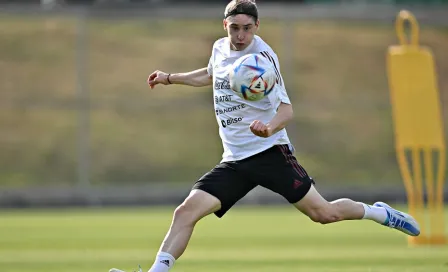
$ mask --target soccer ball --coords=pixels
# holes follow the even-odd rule
[[[236,60],[230,69],[229,76],[229,80],[231,88],[236,94],[246,100],[253,101],[258,101],[269,95],[275,86],[276,80],[276,75],[275,68],[269,60],[261,55],[257,54],[247,54]]]

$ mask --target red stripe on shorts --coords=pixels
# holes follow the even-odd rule
[[[306,172],[302,166],[295,160],[291,154],[288,154],[287,149],[287,147],[279,145],[279,147],[287,162],[292,165],[296,173],[301,177],[306,177]]]

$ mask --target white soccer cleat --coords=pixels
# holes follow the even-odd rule
[[[387,212],[387,216],[388,216],[386,221],[383,225],[396,229],[405,233],[411,236],[418,236],[420,233],[420,228],[418,222],[410,215],[399,211],[392,208],[385,203],[381,202],[375,202],[373,206],[385,208]]]
[[[110,272],[125,272],[125,271],[115,268],[113,268],[108,271]],[[139,268],[138,271],[133,271],[136,272],[142,272],[141,266],[139,264]]]

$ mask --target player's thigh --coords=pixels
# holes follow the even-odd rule
[[[193,190],[201,190],[213,196],[219,200],[220,204],[219,210],[213,211],[217,217],[221,217],[237,203],[242,198],[257,185],[247,179],[240,169],[240,165],[237,163],[221,163],[207,173],[197,181],[193,187]]]
[[[310,189],[314,182],[303,167],[299,164],[289,149],[287,145],[277,145],[264,152],[254,159],[252,163],[254,164],[250,169],[257,169],[252,173],[259,186],[260,185],[279,194],[285,198],[288,202],[293,204],[303,199]]]

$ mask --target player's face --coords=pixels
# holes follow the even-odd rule
[[[244,50],[252,41],[255,34],[258,29],[259,21],[255,22],[254,18],[248,15],[242,14],[237,14],[239,15],[231,16],[224,20],[223,25],[224,23],[224,28],[227,32],[231,43],[232,49],[239,51]]]

